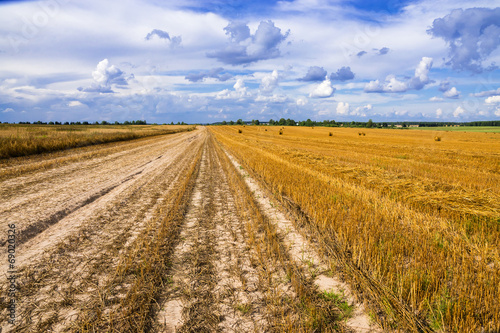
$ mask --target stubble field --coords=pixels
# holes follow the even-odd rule
[[[439,133],[443,140],[434,142],[435,132],[366,130],[317,128],[283,128],[263,126],[218,126],[183,132],[3,160],[0,169],[1,222],[0,241],[4,249],[0,256],[2,331],[24,332],[256,332],[283,332],[480,331],[493,332],[500,327],[499,191],[500,137],[492,133]],[[8,235],[15,223],[15,289],[9,281]],[[9,304],[15,299],[15,312]],[[14,325],[8,322],[14,313]]]

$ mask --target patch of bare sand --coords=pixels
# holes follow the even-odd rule
[[[383,332],[375,323],[374,324],[366,313],[363,303],[357,303],[353,294],[347,284],[336,278],[329,269],[327,263],[319,256],[314,244],[303,236],[295,227],[292,221],[285,215],[285,209],[281,208],[279,203],[262,187],[248,173],[238,162],[233,156],[226,152],[233,165],[244,178],[247,185],[257,201],[262,211],[275,225],[278,231],[282,236],[292,258],[306,267],[306,271],[313,276],[315,276],[315,282],[320,292],[334,292],[335,294],[342,295],[349,304],[354,307],[353,313],[346,323],[349,328],[356,332]]]

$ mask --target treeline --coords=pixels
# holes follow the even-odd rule
[[[99,121],[91,122],[86,121],[80,122],[81,121],[71,122],[60,122],[56,121],[44,122],[40,121],[32,122],[18,122],[18,124],[24,124],[47,125],[148,125],[147,121],[143,120],[136,120],[134,121],[125,121],[121,123],[117,121],[113,122],[104,121],[98,122]],[[189,125],[184,122],[177,122],[177,125]],[[159,125],[156,123],[152,123],[151,125]],[[174,125],[174,122],[171,122],[170,125]],[[4,124],[9,124],[8,122],[4,122]],[[167,125],[164,122],[163,125]],[[14,124],[16,123],[11,123]]]
[[[259,125],[282,126],[303,126],[312,127],[316,126],[329,127],[349,127],[382,128],[392,128],[396,127],[401,128],[405,128],[417,125],[420,127],[433,127],[456,126],[500,126],[500,121],[484,121],[462,122],[373,122],[371,119],[366,122],[350,121],[352,122],[337,122],[333,120],[314,121],[310,119],[303,121],[296,121],[292,119],[286,119],[282,118],[278,120],[271,119],[267,122],[262,122],[258,120],[244,121],[241,118],[236,121],[225,121],[213,124],[216,125]]]

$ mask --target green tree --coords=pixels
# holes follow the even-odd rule
[[[369,120],[366,125],[367,128],[372,128],[373,127],[373,123],[372,119],[369,119]]]
[[[236,123],[238,125],[243,125],[243,123],[242,119],[238,119]]]

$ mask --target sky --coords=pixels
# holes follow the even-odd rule
[[[46,0],[42,1],[0,1],[0,122],[41,121],[108,121],[145,120],[150,123],[209,123],[241,119],[266,121],[273,119],[356,121],[471,121],[500,119],[500,10],[497,1],[437,1],[285,0],[233,0],[179,0],[175,1],[143,0],[101,1]]]

